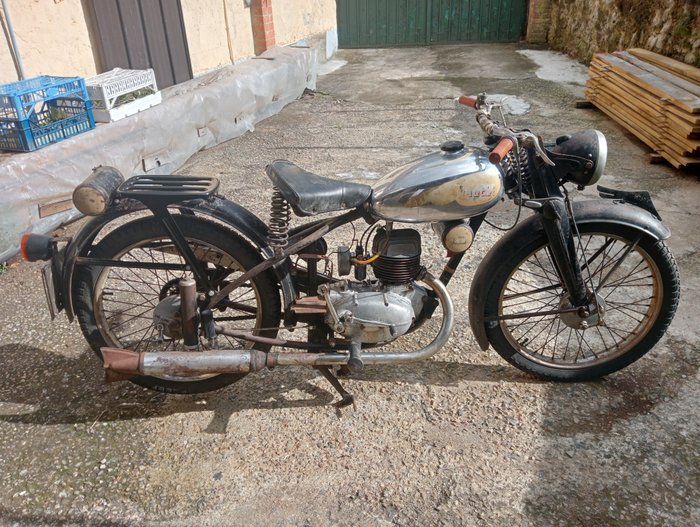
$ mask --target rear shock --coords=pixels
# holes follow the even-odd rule
[[[273,187],[273,194],[270,209],[269,232],[267,238],[268,245],[277,252],[283,249],[288,245],[289,232],[289,225],[291,217],[291,207],[277,187]]]

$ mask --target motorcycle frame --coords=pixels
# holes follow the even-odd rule
[[[65,307],[70,320],[74,318],[71,294],[72,277],[76,266],[110,266],[178,270],[192,270],[199,282],[207,286],[206,300],[199,306],[202,311],[207,311],[237,286],[260,273],[270,271],[275,274],[282,293],[285,325],[294,324],[295,318],[289,309],[299,293],[312,294],[320,283],[331,282],[333,278],[317,273],[314,265],[309,265],[306,280],[292,278],[290,256],[303,253],[303,249],[323,239],[326,234],[337,228],[362,218],[369,223],[377,221],[367,204],[334,217],[312,221],[291,230],[287,247],[274,251],[266,243],[267,226],[258,218],[242,206],[216,195],[208,198],[171,203],[168,199],[146,204],[131,199],[112,204],[106,212],[90,220],[72,241],[52,258],[52,263],[58,308]],[[571,299],[573,305],[578,306],[586,304],[586,290],[576,252],[569,213],[559,186],[561,182],[550,168],[537,158],[533,148],[528,149],[528,159],[532,196],[526,200],[520,196],[521,203],[537,212],[535,216],[549,239],[553,259],[566,290],[574,292]],[[174,208],[182,214],[210,216],[222,221],[252,242],[263,256],[264,260],[217,293],[211,289],[206,273],[190,249],[169,208]],[[90,248],[103,228],[119,217],[148,209],[158,219],[185,260],[185,264],[132,263],[90,257]],[[592,217],[629,225],[658,239],[666,239],[671,233],[654,215],[636,206],[626,205],[622,207],[605,207],[583,214],[582,221],[588,221]],[[483,332],[483,315],[478,311],[480,282],[475,280],[472,287],[476,301],[470,303],[470,321],[481,347],[486,348]],[[451,254],[438,280],[446,287],[466,253]],[[431,293],[432,300],[423,310],[414,327],[431,317],[438,304]],[[488,213],[483,213],[469,219],[475,235]],[[310,344],[309,349],[319,347]]]

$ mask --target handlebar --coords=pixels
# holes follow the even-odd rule
[[[521,145],[532,146],[543,161],[550,166],[555,166],[540,145],[539,139],[529,131],[518,131],[502,126],[491,118],[491,110],[494,105],[486,103],[486,94],[482,93],[477,96],[470,96],[462,95],[457,100],[460,104],[471,107],[476,110],[476,120],[486,135],[491,136],[497,136],[502,138],[494,149],[490,152],[489,161],[494,164],[500,163],[510,150]]]
[[[490,153],[488,159],[492,164],[496,164],[500,163],[507,154],[515,145],[512,139],[508,137],[503,137],[496,146]]]
[[[467,96],[463,95],[458,98],[458,102],[463,105],[468,106],[474,109],[478,108],[477,107],[477,98],[473,96]]]

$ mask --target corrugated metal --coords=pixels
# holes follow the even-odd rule
[[[375,47],[423,44],[427,43],[427,6],[428,0],[337,0],[337,13],[339,26],[339,47]]]
[[[420,45],[436,43],[493,41],[509,42],[519,40],[525,32],[527,0],[337,0],[339,47],[346,48],[383,47],[409,45]]]
[[[192,78],[192,74],[181,8],[180,0],[102,0],[87,3],[91,7],[97,36],[101,47],[102,66],[106,71],[116,67],[130,69],[140,69],[153,68],[159,88],[164,88]]]

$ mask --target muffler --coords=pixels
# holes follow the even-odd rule
[[[108,380],[138,376],[180,376],[231,373],[247,373],[277,366],[334,366],[347,365],[350,358],[349,352],[265,352],[254,349],[238,350],[214,350],[183,352],[138,352],[116,348],[105,347],[101,349]],[[423,280],[433,289],[443,309],[442,323],[438,333],[433,341],[419,350],[396,352],[369,352],[361,354],[364,364],[408,363],[426,359],[435,354],[447,341],[452,331],[454,319],[452,302],[443,284],[430,276]],[[258,337],[262,342],[284,345],[284,342]]]
[[[197,375],[223,373],[245,373],[262,370],[266,367],[272,367],[270,357],[267,353],[255,349],[245,350],[216,350],[197,352],[170,352],[146,353],[116,348],[102,347],[101,351],[105,370],[125,376],[140,376]]]

